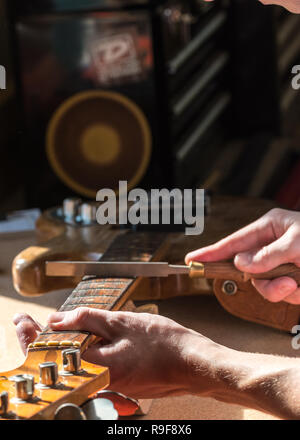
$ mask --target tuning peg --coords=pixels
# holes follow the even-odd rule
[[[5,415],[7,412],[9,400],[9,397],[7,392],[2,392],[0,395],[0,415]]]
[[[21,375],[16,375],[9,378],[9,380],[14,382],[15,384],[15,397],[11,400],[13,404],[14,403],[23,403],[28,400],[33,396],[34,390],[34,378],[32,375],[24,374],[19,374]]]
[[[63,370],[58,374],[62,375],[66,375],[77,374],[81,371],[81,359],[80,350],[78,349],[67,349],[62,351],[62,358]]]
[[[40,373],[40,381],[38,385],[36,385],[40,388],[47,388],[54,387],[58,379],[58,371],[57,364],[54,362],[44,362],[39,365]]]

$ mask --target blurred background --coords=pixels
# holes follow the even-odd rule
[[[7,71],[6,90],[0,90],[0,213],[13,209],[46,208],[57,205],[66,197],[75,196],[93,200],[98,189],[107,187],[117,189],[119,180],[127,180],[130,188],[206,188],[218,194],[240,195],[270,198],[287,207],[296,209],[300,207],[300,92],[292,88],[292,67],[300,63],[300,17],[287,12],[282,7],[264,6],[255,0],[222,0],[206,3],[201,0],[9,0],[0,0],[0,63]]]

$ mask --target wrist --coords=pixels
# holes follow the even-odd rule
[[[233,396],[239,394],[243,388],[243,384],[252,376],[252,368],[247,365],[247,353],[241,353],[216,343],[200,335],[192,338],[187,346],[185,357],[186,359],[186,389],[188,393],[215,398],[221,400],[228,401],[227,394]]]
[[[295,403],[298,399],[295,389],[300,381],[300,359],[253,353],[240,352],[220,345],[208,340],[202,340],[200,336],[188,356],[188,393],[214,398],[223,402],[240,405],[275,415],[281,418],[300,418],[300,405]]]

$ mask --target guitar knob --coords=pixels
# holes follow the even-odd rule
[[[80,350],[78,349],[67,349],[63,351],[62,352],[62,357],[63,371],[59,373],[62,375],[67,375],[79,373],[81,370],[81,359]]]
[[[0,415],[5,415],[7,412],[9,400],[8,393],[6,392],[2,392],[0,395]]]
[[[63,214],[66,220],[73,221],[75,221],[77,216],[79,212],[79,208],[81,204],[82,200],[78,198],[68,198],[63,201]]]
[[[20,375],[13,376],[9,378],[9,380],[14,382],[15,384],[15,397],[11,400],[13,404],[14,403],[24,403],[32,397],[34,392],[34,377],[31,375],[23,374],[25,375],[20,374]]]
[[[54,362],[44,362],[39,365],[40,373],[40,382],[37,387],[44,388],[54,387],[58,379],[58,371],[57,364]]]
[[[81,220],[83,223],[88,225],[94,223],[96,220],[96,211],[97,209],[95,205],[91,203],[83,203],[80,208],[80,214]]]

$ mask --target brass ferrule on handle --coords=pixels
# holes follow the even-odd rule
[[[243,282],[247,280],[247,275],[236,268],[232,262],[207,262],[203,263],[194,261],[189,264],[190,269],[189,276],[192,278],[222,279],[230,279],[234,280],[238,282]]]
[[[191,263],[190,261],[189,268],[190,268],[189,275],[192,278],[201,278],[205,277],[205,271],[204,264],[203,264],[199,262],[192,261]]]

